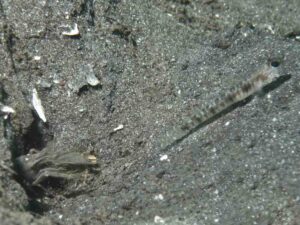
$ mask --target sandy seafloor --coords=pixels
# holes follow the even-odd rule
[[[13,116],[15,129],[11,135],[7,130],[9,126],[3,115],[1,124],[0,211],[0,225],[21,224],[152,224],[293,225],[300,224],[300,0],[249,1],[243,0],[151,0],[147,1],[139,0],[42,0],[23,1],[0,0],[0,55],[1,101],[17,111]],[[88,174],[88,180],[68,181],[61,187],[44,186],[48,193],[37,198],[27,192],[20,183],[21,177],[12,175],[6,168],[12,168],[16,155],[26,154],[30,148],[45,149],[56,153],[70,151],[94,151],[99,164],[98,172]],[[270,60],[279,62],[279,75],[289,77],[267,92],[256,96],[187,136],[184,140],[163,151],[162,144],[169,141],[166,132],[177,129],[184,118],[237,85]],[[32,91],[36,87],[48,123],[44,124],[34,111],[31,103]],[[87,77],[99,82],[95,87]],[[70,35],[72,28],[75,33]]]

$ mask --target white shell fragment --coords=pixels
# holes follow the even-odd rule
[[[39,61],[41,58],[41,56],[34,56],[33,59],[37,61]]]
[[[162,194],[158,194],[154,196],[154,200],[162,200],[160,201],[164,200],[164,196]]]
[[[15,111],[12,107],[4,105],[1,103],[0,104],[0,108],[1,114],[4,114],[4,119],[7,119],[10,114],[14,114],[15,112]]]
[[[159,216],[156,215],[154,218],[154,223],[158,223],[162,224],[165,223],[165,220]]]
[[[94,73],[88,73],[86,76],[86,80],[89,85],[94,86],[98,86],[96,85],[100,84],[100,82],[98,78],[96,77]]]
[[[1,111],[5,114],[14,114],[15,112],[15,111],[12,107],[4,105],[2,106],[1,107]]]
[[[118,125],[118,127],[114,128],[113,131],[114,132],[118,131],[124,128],[124,126],[125,125],[122,124]]]
[[[166,155],[161,155],[160,157],[160,161],[170,161],[168,157],[168,155],[164,154]]]
[[[94,86],[100,85],[100,81],[96,76],[92,64],[82,64],[84,65],[79,65],[76,72],[76,76],[74,76],[72,80],[69,81],[68,86],[72,91],[73,92],[78,93],[81,88],[87,85]]]
[[[66,31],[62,32],[62,35],[67,36],[78,36],[80,33],[78,27],[78,26],[75,22],[74,28],[72,30],[68,31]]]
[[[36,112],[42,121],[45,122],[47,121],[45,116],[44,109],[41,103],[41,101],[38,96],[37,90],[34,88],[32,91],[32,104]]]

